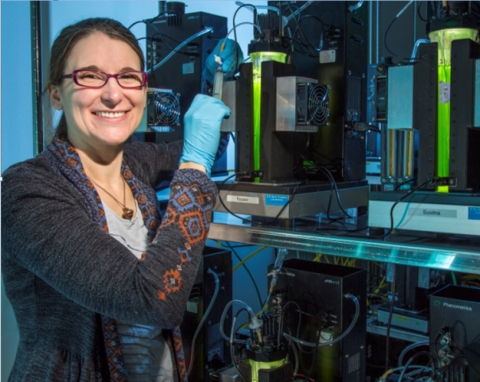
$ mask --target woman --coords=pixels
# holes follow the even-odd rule
[[[202,95],[196,97],[185,117],[184,125],[185,133],[184,142],[154,145],[145,143],[125,144],[141,121],[145,106],[147,89],[143,55],[134,36],[121,24],[111,19],[95,18],[81,21],[62,30],[52,47],[48,90],[53,107],[64,112],[53,143],[35,158],[13,166],[3,174],[2,195],[2,267],[6,292],[12,304],[19,327],[20,341],[10,381],[172,381],[186,381],[185,367],[180,335],[178,330],[207,236],[217,192],[215,185],[208,177],[218,146],[221,120],[230,112],[221,101]],[[171,193],[165,214],[160,221],[154,188],[171,170],[176,170],[170,185]]]

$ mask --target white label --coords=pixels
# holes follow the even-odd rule
[[[254,204],[259,204],[259,198],[257,197],[244,196],[236,195],[227,195],[227,201],[230,202],[235,203]]]
[[[453,210],[441,209],[433,207],[424,207],[422,208],[413,210],[409,210],[408,213],[409,215],[429,217],[436,218],[457,218],[457,211]]]
[[[336,50],[322,50],[321,52],[320,50],[319,61],[321,63],[332,63],[336,61]]]
[[[198,301],[187,301],[187,305],[186,310],[189,312],[194,313],[198,313]]]
[[[450,85],[451,84],[440,81],[440,103],[443,104],[450,102]]]

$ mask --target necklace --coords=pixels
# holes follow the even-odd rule
[[[123,191],[123,203],[122,203],[109,192],[104,188],[97,183],[93,179],[89,178],[92,182],[106,193],[122,207],[122,218],[130,220],[132,219],[134,214],[134,210],[127,207],[126,204],[126,194],[125,190],[126,186],[126,183],[124,179],[123,186],[124,184]]]

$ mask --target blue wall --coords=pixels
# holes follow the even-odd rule
[[[2,60],[1,71],[1,171],[14,163],[32,157],[34,151],[33,134],[32,91],[32,71],[30,47],[30,2],[1,2],[1,56]],[[10,304],[4,293],[2,279],[1,302],[2,315],[1,326],[1,380],[7,380],[8,373],[13,363],[18,341],[18,331]]]
[[[1,8],[1,140],[1,171],[17,162],[30,158],[34,155],[32,87],[31,35],[30,18],[30,1],[1,1]],[[56,1],[48,3],[50,23],[42,33],[49,33],[52,42],[62,27],[86,17],[98,16],[113,17],[128,26],[139,20],[152,17],[158,14],[158,1]],[[18,332],[10,304],[4,293],[2,283],[1,318],[1,380],[7,380],[14,360],[18,341]],[[232,18],[238,7],[233,0],[202,1],[192,0],[186,2],[186,13],[202,11],[228,17],[228,30],[232,29]],[[255,278],[259,280],[259,289],[264,293],[266,289],[265,277],[266,265],[272,260],[272,250],[267,250],[258,255],[248,263],[253,271]],[[257,303],[253,293],[248,293],[251,283],[240,268],[234,276],[234,290],[243,291],[244,296],[234,296],[234,298],[242,298],[255,309]],[[251,39],[253,26],[243,24],[237,31],[240,45],[246,55],[247,45]],[[252,13],[246,9],[242,9],[235,20],[237,24],[252,21]],[[139,38],[145,36],[145,27],[140,24],[132,28],[132,32]],[[245,248],[241,253],[243,258],[256,248]],[[249,1],[250,4],[265,5],[266,1]],[[217,245],[214,241],[209,245]],[[238,263],[234,258],[233,264]]]
[[[32,157],[34,148],[33,135],[32,90],[32,61],[30,48],[31,44],[30,29],[30,2],[1,2],[1,55],[2,59],[1,74],[1,105],[2,109],[1,118],[1,171],[14,163]]]

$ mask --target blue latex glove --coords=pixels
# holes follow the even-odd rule
[[[222,65],[222,70],[224,73],[224,80],[233,77],[238,69],[239,65],[244,62],[244,58],[243,53],[238,43],[231,39],[226,38],[220,40],[210,55],[207,57],[205,67],[203,74],[204,79],[211,83],[214,82],[215,73],[219,65],[219,63],[215,60],[215,56],[221,57]]]
[[[220,138],[220,128],[222,120],[227,116],[230,116],[230,110],[221,100],[202,94],[197,94],[184,117],[184,145],[180,163],[187,162],[193,162],[204,166],[209,177],[210,175],[212,166],[218,151]]]

